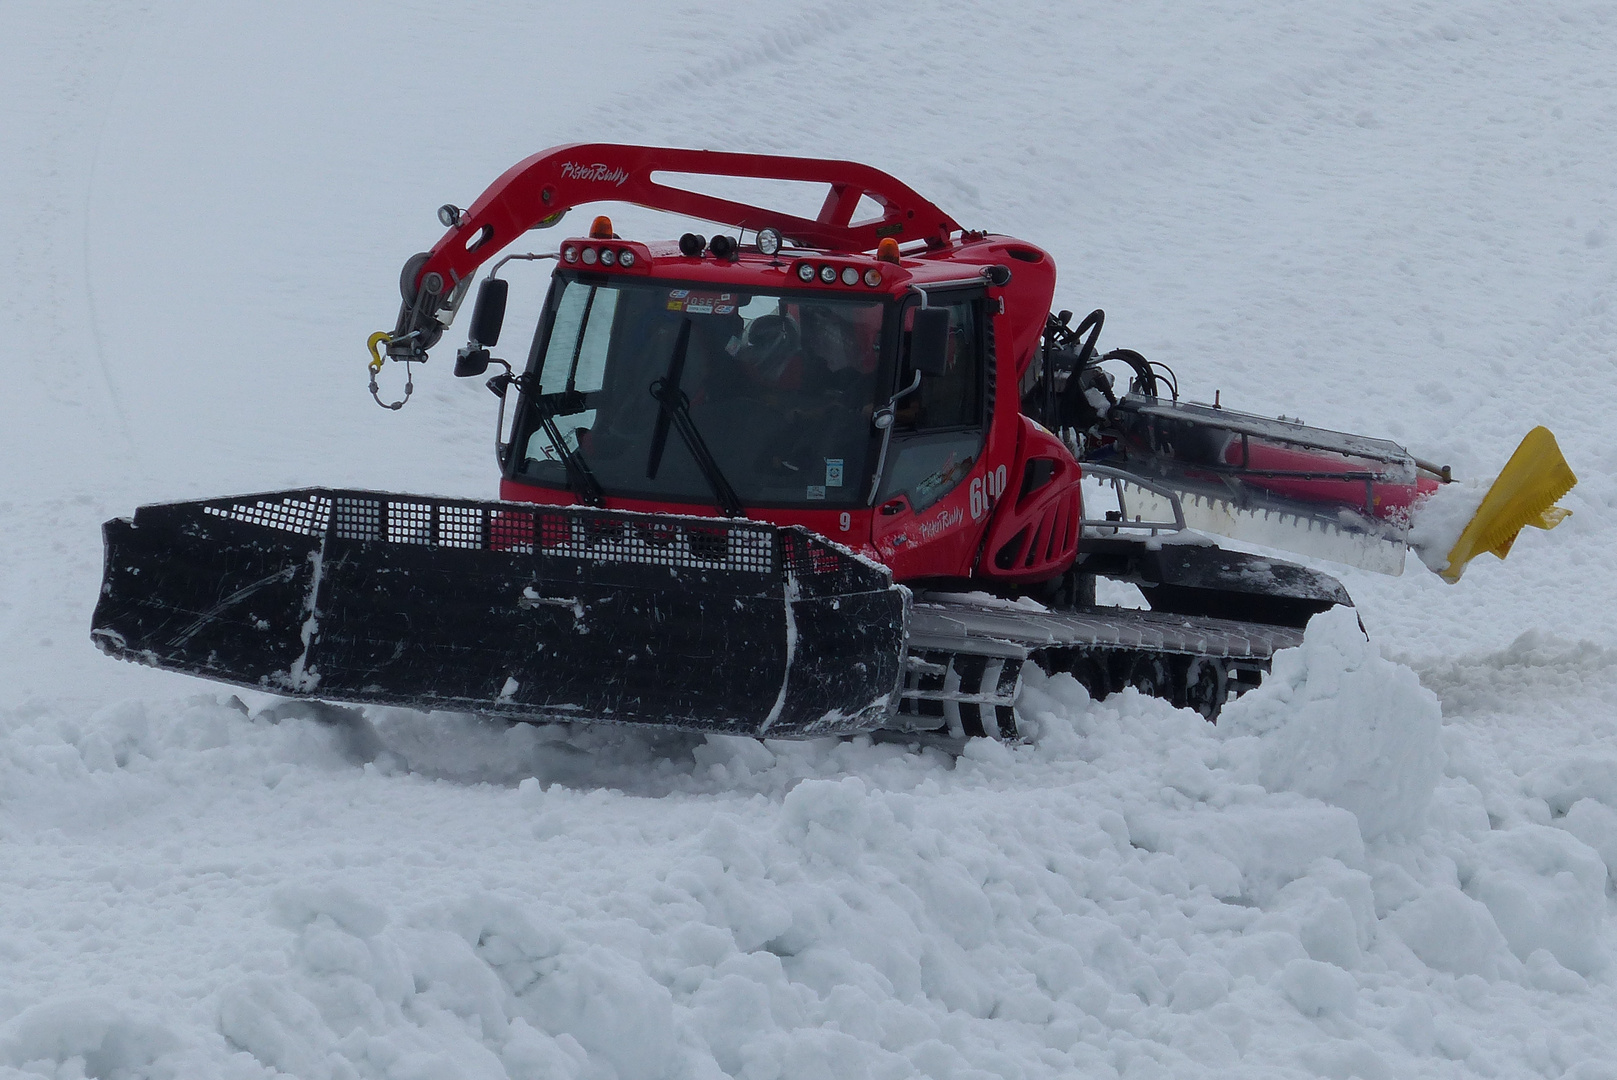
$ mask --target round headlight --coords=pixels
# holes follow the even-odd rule
[[[881,275],[878,269],[873,267],[868,269],[864,272],[863,279],[866,285],[874,287],[880,284],[881,280]]]
[[[847,266],[841,272],[841,279],[843,284],[851,286],[858,284],[860,277],[859,272],[855,267]]]
[[[616,253],[611,249],[602,249],[599,256],[601,265],[606,266],[613,266],[616,262]]]
[[[810,282],[814,280],[815,274],[815,269],[811,264],[803,263],[798,266],[798,275],[800,279],[805,282]]]
[[[758,231],[756,237],[756,247],[761,254],[768,256],[775,256],[780,249],[782,242],[781,234],[774,228],[766,227]]]
[[[570,245],[562,248],[562,254],[563,260],[569,263],[575,263],[578,259],[578,251],[576,247]]]
[[[620,266],[627,268],[631,267],[635,264],[636,258],[635,253],[629,249],[623,249],[619,254],[618,260]]]
[[[581,256],[582,262],[588,265],[594,265],[597,261],[597,253],[595,249],[586,247],[582,251]]]
[[[819,275],[821,281],[827,283],[834,283],[837,279],[837,271],[835,267],[827,265],[820,268]]]

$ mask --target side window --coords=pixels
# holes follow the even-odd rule
[[[971,298],[932,305],[945,308],[950,315],[946,354],[946,371],[943,375],[923,377],[920,387],[915,393],[900,401],[896,417],[898,429],[921,432],[952,428],[977,427],[982,424],[983,384],[983,361],[979,322],[980,301]],[[908,347],[916,306],[909,306],[904,315],[904,353],[900,385],[907,385],[913,377],[909,362]]]
[[[915,512],[926,509],[950,492],[972,471],[983,447],[985,356],[981,327],[982,301],[976,298],[934,301],[932,306],[948,308],[950,318],[945,371],[943,375],[923,376],[918,390],[897,402],[892,445],[877,501],[885,501],[904,494]],[[915,305],[905,310],[903,346],[898,386],[906,386],[914,379],[907,350]]]

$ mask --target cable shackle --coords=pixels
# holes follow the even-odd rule
[[[379,395],[378,376],[386,359],[381,355],[380,346],[392,342],[392,337],[388,332],[380,331],[371,335],[368,341],[368,347],[372,358],[368,365],[369,377],[369,391],[379,406],[391,410],[400,410],[409,399],[413,391],[413,379],[409,361],[405,359],[406,369],[406,381],[403,398],[393,403],[384,402]]]

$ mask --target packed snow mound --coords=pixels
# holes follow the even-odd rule
[[[138,1016],[98,995],[58,999],[27,1008],[0,1026],[0,1068],[0,1075],[15,1070],[22,1075],[65,1076],[107,1078],[151,1075],[155,1063],[178,1047],[179,1039],[159,1020]]]
[[[1264,683],[1225,708],[1220,726],[1238,740],[1252,740],[1229,753],[1250,752],[1258,780],[1270,791],[1294,791],[1352,811],[1364,838],[1413,837],[1424,828],[1426,811],[1446,763],[1440,739],[1441,703],[1410,668],[1383,658],[1378,647],[1367,639],[1352,608],[1340,607],[1316,616],[1307,627],[1301,647],[1279,652]]]
[[[230,697],[111,705],[88,715],[31,706],[0,714],[0,825],[12,855],[0,879],[16,927],[3,943],[10,982],[0,989],[0,1067],[43,1076],[523,1077],[1068,1076],[1210,1075],[1267,1066],[1282,1075],[1397,1076],[1443,1062],[1467,1072],[1560,1074],[1617,1052],[1585,1019],[1612,1007],[1604,861],[1576,833],[1607,788],[1602,770],[1547,760],[1528,785],[1497,784],[1483,745],[1441,720],[1410,672],[1366,645],[1350,612],[1318,617],[1299,648],[1278,657],[1274,681],[1232,706],[1239,723],[1219,726],[1131,691],[1095,703],[1071,677],[1029,674],[1018,709],[1034,740],[1021,746],[974,739],[960,756],[860,739],[790,742],[490,723],[460,716],[286,705],[255,711]]]

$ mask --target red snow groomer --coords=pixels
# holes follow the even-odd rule
[[[617,236],[606,217],[547,251],[502,257],[481,284],[455,374],[481,376],[499,397],[500,502],[315,489],[152,506],[106,524],[106,575],[92,635],[112,655],[279,694],[545,720],[643,723],[688,730],[785,737],[885,730],[953,736],[1015,736],[1014,702],[1024,664],[1073,673],[1097,698],[1130,685],[1214,717],[1228,697],[1257,683],[1276,649],[1296,644],[1310,615],[1351,600],[1337,580],[1302,566],[1212,546],[1207,531],[1398,574],[1404,566],[1411,507],[1449,477],[1394,444],[1180,401],[1172,373],[1130,350],[1098,351],[1103,313],[1049,315],[1056,270],[1048,253],[1020,240],[969,230],[890,175],[850,162],[611,145],[568,145],[514,165],[467,209],[443,206],[444,237],[405,264],[397,326],[372,338],[372,394],[384,362],[426,362],[487,260],[579,205],[612,199],[734,229],[658,243]],[[1546,430],[1527,438],[1449,555],[1449,580],[1480,550],[1503,554],[1524,524],[1550,528],[1574,479]],[[525,361],[497,360],[509,284],[499,274],[514,259],[556,263]],[[704,193],[687,186],[705,176],[820,184],[824,205],[812,220]],[[1097,576],[1138,585],[1150,610],[1096,606]]]

